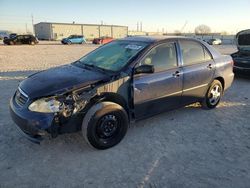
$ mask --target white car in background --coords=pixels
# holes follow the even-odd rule
[[[221,39],[210,39],[210,41],[209,39],[207,43],[211,45],[221,45],[222,43]]]

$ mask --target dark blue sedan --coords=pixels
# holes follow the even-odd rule
[[[10,112],[19,129],[26,137],[35,142],[39,142],[48,135],[55,137],[60,134],[72,132],[81,131],[84,138],[90,145],[98,149],[107,149],[119,143],[125,135],[130,123],[169,110],[178,108],[199,101],[205,109],[213,109],[218,105],[225,90],[230,87],[234,79],[232,58],[228,56],[223,56],[212,47],[205,43],[194,39],[179,37],[129,37],[114,41],[100,47],[73,63],[34,74],[21,82],[10,102]]]

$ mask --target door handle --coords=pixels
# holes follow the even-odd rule
[[[178,71],[177,70],[174,74],[173,72],[173,77],[177,78],[178,77],[182,74]]]
[[[207,65],[208,70],[209,69],[212,69],[213,68],[212,64],[211,64]]]

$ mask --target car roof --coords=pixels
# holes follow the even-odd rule
[[[16,35],[19,36],[34,36],[30,34],[23,34],[21,35]]]
[[[134,36],[130,37],[126,37],[120,40],[134,41],[147,42],[156,42],[168,39],[193,39],[191,38],[190,38],[182,36]]]
[[[164,41],[168,39],[177,39],[175,40],[181,39],[193,41],[196,41],[200,43],[208,49],[212,54],[214,58],[216,58],[220,56],[220,53],[212,47],[205,42],[204,41],[189,37],[179,36],[134,36],[130,37],[128,37],[121,39],[117,39],[121,41],[126,41],[143,42],[152,43],[156,43],[160,41]]]

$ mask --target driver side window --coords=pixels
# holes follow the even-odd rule
[[[15,39],[18,41],[24,40],[23,39],[24,37],[23,36],[19,36]]]
[[[155,72],[159,72],[167,70],[173,68],[177,67],[177,57],[175,44],[173,42],[169,42],[169,43],[160,44],[152,49],[150,51],[142,60],[140,64],[141,65],[153,65],[155,70]]]

